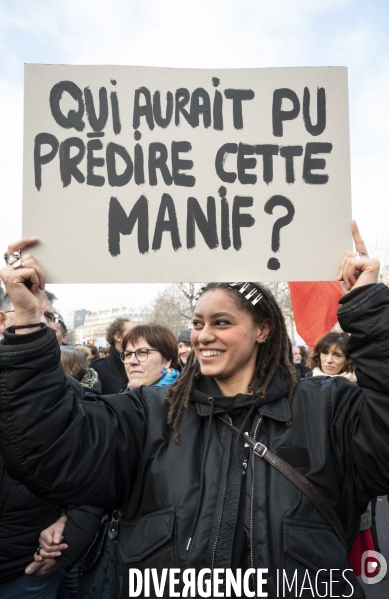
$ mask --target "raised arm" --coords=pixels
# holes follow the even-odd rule
[[[22,257],[24,266],[16,269],[9,265],[0,272],[15,310],[15,326],[4,331],[4,339],[0,345],[0,448],[10,475],[23,482],[32,492],[46,500],[106,507],[118,507],[129,494],[143,450],[146,427],[146,414],[141,395],[134,393],[132,400],[123,395],[108,396],[101,399],[89,395],[87,400],[80,400],[67,381],[60,360],[60,354],[54,331],[40,323],[40,307],[44,286],[44,275],[30,254]],[[30,240],[22,240],[8,248],[8,255],[31,244]],[[38,325],[27,329],[23,325]]]
[[[389,490],[389,293],[389,289],[383,284],[376,284],[379,268],[378,260],[368,258],[366,248],[355,224],[353,231],[356,248],[359,255],[349,253],[345,255],[339,273],[339,280],[344,281],[344,288],[347,293],[341,301],[338,317],[342,329],[350,335],[348,350],[356,366],[357,385],[351,385],[340,377],[335,378],[331,387],[330,398],[333,410],[332,426],[330,432],[335,450],[350,471],[358,500],[362,504],[375,495],[386,494]]]

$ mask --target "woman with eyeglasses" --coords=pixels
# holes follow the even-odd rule
[[[173,383],[179,375],[177,368],[178,362],[178,356],[177,343],[174,335],[167,327],[156,324],[147,324],[134,326],[125,336],[122,344],[123,350],[120,357],[125,366],[129,382],[125,390],[130,390],[145,385],[159,387],[164,387]]]
[[[39,311],[45,277],[30,253],[23,257],[23,268],[13,268],[11,259],[0,273],[15,304],[15,327],[6,330],[0,352],[0,446],[9,473],[49,499],[61,493],[67,501],[123,508],[118,556],[121,599],[131,596],[234,596],[227,584],[233,575],[237,596],[300,597],[324,596],[365,597],[348,564],[347,553],[357,533],[361,514],[371,497],[389,490],[389,288],[377,283],[379,262],[369,257],[355,224],[353,234],[357,253],[347,252],[339,266],[338,281],[343,281],[345,292],[338,315],[342,328],[350,334],[349,352],[357,367],[358,385],[343,377],[311,377],[297,382],[291,344],[281,310],[269,289],[256,283],[211,283],[203,288],[195,305],[191,338],[193,349],[183,372],[170,387],[155,387],[156,377],[172,363],[160,344],[145,332],[127,338],[123,353],[129,365],[130,385],[135,381],[148,383],[119,395],[97,396],[94,402],[74,399],[58,366],[59,350],[53,332],[39,323]],[[35,241],[24,240],[8,247],[8,256]],[[143,370],[149,359],[156,360],[154,373]]]

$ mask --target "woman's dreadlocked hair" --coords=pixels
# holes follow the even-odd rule
[[[255,306],[239,292],[241,285],[230,287],[228,283],[209,283],[199,291],[198,297],[210,291],[221,289],[232,295],[240,309],[247,311],[252,315],[255,324],[261,324],[267,320],[270,326],[270,332],[265,343],[259,344],[255,370],[250,386],[251,391],[260,376],[263,380],[263,384],[255,391],[258,397],[264,398],[267,390],[279,365],[283,366],[287,372],[289,380],[289,391],[288,400],[291,405],[296,383],[296,371],[292,356],[292,346],[288,336],[283,315],[272,293],[265,287],[256,283],[247,284],[251,290],[256,289],[262,296]],[[200,367],[193,350],[187,361],[184,371],[173,385],[167,390],[166,399],[169,406],[167,420],[175,432],[175,441],[179,442],[178,426],[184,411],[189,407],[192,392],[196,381],[201,375]]]

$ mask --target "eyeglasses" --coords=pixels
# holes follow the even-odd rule
[[[50,323],[50,324],[55,323],[56,323],[60,320],[62,320],[62,316],[58,313],[57,312],[53,312],[45,311],[44,314],[46,321]],[[4,312],[5,313],[11,313],[16,311],[14,310],[9,310]]]
[[[120,358],[123,363],[129,363],[133,354],[136,358],[139,362],[145,362],[148,358],[149,353],[152,352],[158,352],[159,350],[147,348],[140,348],[134,351],[127,351],[120,353]]]
[[[57,323],[61,320],[63,320],[62,316],[59,313],[55,312],[44,312],[44,315],[47,321],[51,323]]]

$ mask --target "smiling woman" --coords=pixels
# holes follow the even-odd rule
[[[130,596],[130,579],[168,568],[182,574],[182,584],[194,570],[208,573],[212,596],[227,596],[219,574],[229,569],[239,570],[245,581],[245,596],[259,595],[264,583],[269,597],[276,597],[279,572],[303,599],[312,597],[312,583],[322,597],[330,576],[336,576],[336,594],[361,599],[364,595],[348,565],[347,550],[356,535],[360,516],[371,497],[389,492],[389,424],[387,374],[389,367],[389,288],[377,282],[379,263],[369,257],[355,225],[354,237],[359,254],[346,252],[338,272],[348,294],[340,301],[339,322],[350,335],[347,349],[358,368],[358,386],[343,377],[312,377],[296,382],[291,345],[279,306],[268,289],[256,283],[212,283],[202,289],[195,307],[191,340],[194,348],[181,375],[170,386],[157,388],[163,381],[163,371],[175,365],[178,344],[173,338],[174,356],[166,348],[170,338],[167,330],[154,324],[133,328],[125,339],[122,355],[133,388],[121,394],[98,396],[95,401],[76,401],[65,381],[54,331],[39,323],[45,276],[31,255],[23,256],[24,268],[6,266],[1,273],[15,308],[15,326],[5,330],[0,350],[0,447],[9,473],[46,500],[115,507],[125,506],[118,555],[122,598]],[[8,247],[8,255],[31,244],[34,240],[22,240]],[[150,597],[161,596],[150,584]]]

